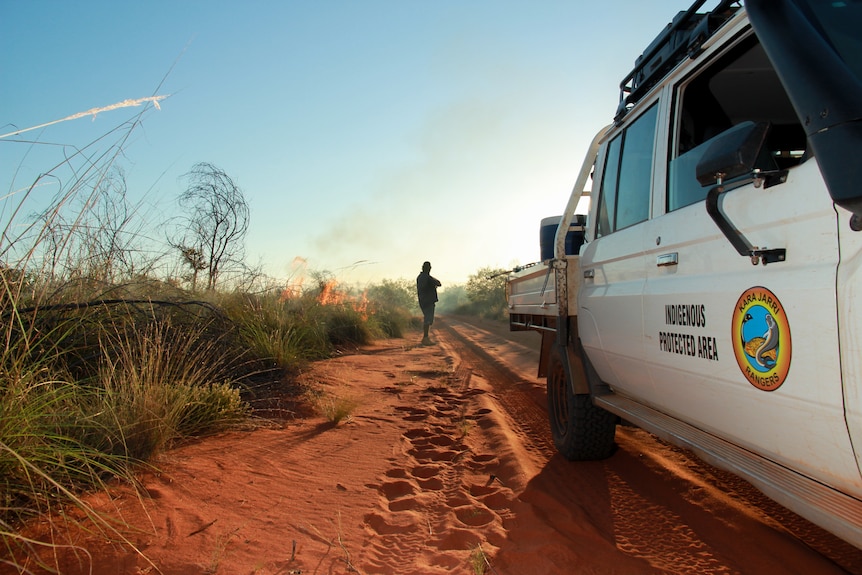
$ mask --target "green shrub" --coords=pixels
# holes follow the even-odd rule
[[[466,286],[467,295],[470,301],[470,305],[467,309],[474,314],[489,319],[504,319],[507,313],[506,290],[506,274],[505,270],[486,267],[479,269],[476,273],[469,276]]]
[[[399,338],[403,337],[406,330],[413,325],[413,314],[405,308],[399,307],[384,306],[372,311],[370,319],[376,323],[382,333],[386,337]]]
[[[384,280],[379,284],[370,286],[366,291],[369,315],[386,337],[402,337],[407,329],[412,326],[414,317],[419,313],[415,284],[411,281],[403,279],[397,280]]]

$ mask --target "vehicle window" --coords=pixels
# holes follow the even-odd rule
[[[709,139],[729,128],[745,121],[767,122],[771,125],[767,145],[770,152],[760,168],[765,170],[790,167],[802,161],[807,144],[805,134],[792,105],[777,75],[756,38],[752,34],[699,74],[678,87],[676,97],[675,140],[670,154],[667,207],[669,212],[705,199],[708,189],[696,182],[695,171],[698,161],[707,149]]]
[[[608,148],[599,195],[597,236],[605,235],[645,220],[649,217],[650,194],[652,175],[652,164],[658,106],[654,105],[631,124],[611,142]]]
[[[597,235],[600,236],[608,234],[613,231],[611,224],[615,219],[615,201],[619,170],[619,156],[622,139],[622,134],[620,134],[610,143],[608,150],[599,197]]]

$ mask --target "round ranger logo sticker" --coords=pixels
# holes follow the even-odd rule
[[[731,330],[735,357],[742,372],[750,383],[758,389],[769,391],[775,390],[783,384],[789,371],[792,352],[790,326],[783,306],[775,294],[765,287],[752,287],[744,292],[739,298],[734,311]]]

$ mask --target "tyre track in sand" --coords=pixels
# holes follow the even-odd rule
[[[434,325],[443,343],[452,348],[466,366],[486,379],[490,396],[503,411],[515,434],[534,457],[538,472],[512,502],[513,517],[529,518],[504,522],[509,538],[497,557],[503,573],[507,564],[523,566],[525,557],[531,556],[538,573],[563,573],[577,564],[580,573],[604,573],[610,564],[614,573],[642,573],[707,574],[862,573],[862,553],[771,501],[747,483],[657,439],[641,430],[621,425],[617,432],[617,452],[606,461],[570,463],[556,453],[548,426],[544,385],[520,365],[512,367],[507,356],[518,350],[479,327],[446,316]],[[547,528],[536,534],[518,526],[539,521]],[[536,368],[539,353],[534,352],[532,370]]]
[[[473,371],[483,375],[493,389],[494,397],[512,421],[516,423],[516,431],[524,437],[527,449],[541,454],[543,460],[551,459],[556,452],[550,432],[547,415],[545,390],[501,362],[500,357],[491,354],[484,348],[482,342],[489,334],[481,329],[466,323],[448,318],[440,325],[450,337],[449,342],[460,356],[463,363],[472,366]],[[495,350],[497,345],[486,340],[484,344]]]

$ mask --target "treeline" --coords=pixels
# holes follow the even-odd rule
[[[506,281],[507,271],[499,268],[484,267],[469,276],[466,284],[448,287],[441,293],[439,306],[441,313],[450,313],[462,315],[472,315],[494,320],[507,320]]]

